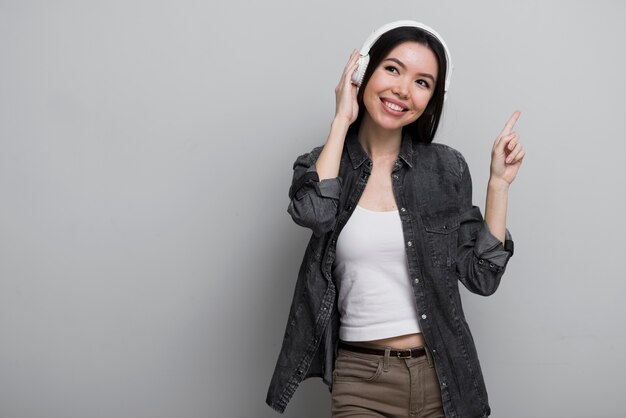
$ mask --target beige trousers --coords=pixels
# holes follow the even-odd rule
[[[358,417],[438,418],[444,418],[439,384],[429,349],[426,356],[404,359],[390,356],[387,349],[385,355],[365,354],[339,349],[333,376],[332,397],[332,414],[333,418]]]

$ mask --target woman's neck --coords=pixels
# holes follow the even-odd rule
[[[387,158],[391,157],[396,158],[400,151],[402,134],[401,129],[392,131],[384,129],[377,125],[369,118],[365,115],[360,125],[358,136],[359,141],[362,147],[373,160],[380,158]]]

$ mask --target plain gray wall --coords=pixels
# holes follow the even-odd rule
[[[439,30],[451,49],[455,67],[442,128],[437,139],[462,151],[472,168],[476,203],[483,207],[491,143],[514,108],[524,112],[517,126],[528,153],[511,193],[508,225],[516,241],[516,252],[498,292],[488,299],[463,292],[467,317],[476,338],[495,418],[621,417],[623,410],[626,341],[624,259],[626,152],[624,128],[626,5],[619,1],[313,1],[70,1],[0,0],[0,418],[277,417],[263,402],[281,342],[297,271],[309,233],[293,224],[286,212],[293,159],[325,140],[334,108],[334,87],[349,55],[379,25],[401,18],[420,20]],[[329,394],[320,379],[304,381],[284,416],[301,418],[329,416]]]

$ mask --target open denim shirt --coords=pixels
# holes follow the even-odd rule
[[[507,229],[505,245],[491,234],[478,207],[472,205],[472,184],[467,164],[459,152],[445,145],[416,143],[405,135],[392,174],[392,185],[401,220],[408,262],[408,267],[423,336],[432,352],[441,390],[444,409],[447,418],[487,417],[491,412],[474,342],[464,315],[458,287],[459,281],[472,292],[482,295],[491,295],[497,289],[507,263],[513,252],[513,243]],[[296,223],[313,231],[300,268],[282,346],[266,399],[269,406],[282,413],[301,381],[310,377],[320,377],[331,388],[338,340],[339,323],[336,286],[332,273],[337,237],[358,203],[372,170],[372,163],[353,132],[346,137],[338,178],[319,180],[314,166],[322,147],[299,157],[294,164],[293,182],[289,192],[291,200],[288,210]]]

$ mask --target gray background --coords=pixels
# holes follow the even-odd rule
[[[440,31],[451,49],[455,68],[441,132],[436,139],[462,150],[472,169],[476,203],[483,206],[491,143],[514,108],[524,111],[517,128],[529,153],[510,194],[509,226],[516,240],[516,254],[498,292],[488,299],[463,292],[466,313],[476,339],[495,417],[621,417],[623,409],[626,339],[624,292],[625,215],[624,76],[625,3],[617,1],[318,1],[310,3],[283,1],[66,1],[0,0],[0,418],[276,417],[263,402],[282,338],[297,271],[309,233],[293,224],[285,211],[294,157],[324,142],[334,110],[333,90],[349,54],[379,25],[401,18],[419,19]],[[287,409],[287,417],[329,417],[329,396],[320,379],[305,381]]]

